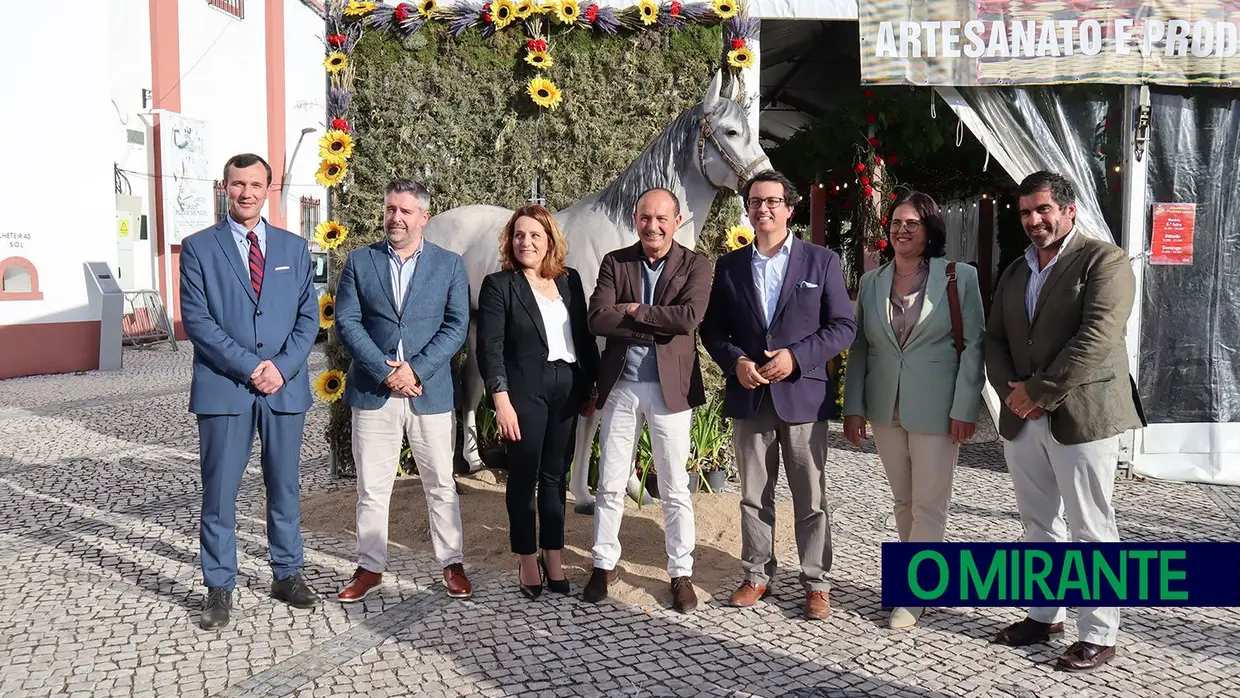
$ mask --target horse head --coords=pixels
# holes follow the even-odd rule
[[[697,141],[698,164],[704,177],[716,188],[739,192],[745,182],[755,174],[772,169],[769,159],[761,147],[756,130],[751,127],[745,107],[735,99],[739,81],[729,81],[728,94],[724,96],[724,74],[722,70],[716,73],[699,108],[697,121],[700,132]]]

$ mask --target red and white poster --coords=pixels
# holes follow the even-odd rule
[[[1195,222],[1195,204],[1175,203],[1154,203],[1153,214],[1151,248],[1151,265],[1191,265],[1193,261],[1193,242]]]

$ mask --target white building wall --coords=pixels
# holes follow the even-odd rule
[[[111,48],[110,90],[114,113],[109,121],[109,158],[122,171],[121,194],[137,197],[141,202],[127,246],[118,239],[118,247],[129,248],[118,252],[123,261],[118,269],[118,281],[125,290],[155,289],[156,277],[153,253],[154,235],[152,164],[153,147],[149,116],[144,115],[157,95],[151,95],[144,107],[143,90],[149,90],[151,83],[151,62],[149,4],[132,0],[106,0],[108,42]],[[148,218],[148,240],[139,239],[142,214]],[[142,144],[130,142],[129,131],[140,133]]]
[[[326,190],[315,183],[315,173],[319,165],[318,142],[326,128],[326,80],[323,66],[325,25],[323,20],[297,0],[285,0],[286,133],[286,150],[291,161],[286,198],[288,228],[296,233],[301,232],[302,222],[299,203],[302,196],[317,199],[320,220],[326,220],[327,202]],[[295,152],[303,127],[316,129],[302,138],[300,148]]]
[[[264,0],[246,0],[244,20],[210,6],[205,0],[179,0],[181,115],[207,122],[205,146],[213,180],[222,177],[222,167],[230,156],[251,151],[267,159],[266,63]]]
[[[5,71],[4,98],[13,108],[0,109],[0,132],[8,135],[6,161],[16,166],[0,168],[0,190],[9,204],[0,223],[0,261],[14,255],[30,260],[38,271],[42,300],[0,301],[0,325],[98,320],[98,310],[89,307],[83,264],[90,260],[116,266],[113,169],[117,115],[110,98],[111,52],[107,33],[98,30],[107,24],[107,4],[89,0],[78,0],[58,5],[56,12],[70,21],[49,21],[46,4],[14,2],[5,6],[6,26],[18,29],[8,32],[7,50],[11,56],[20,56],[20,65]],[[27,239],[3,237],[8,233],[31,236]]]

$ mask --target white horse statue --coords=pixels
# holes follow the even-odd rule
[[[747,178],[771,166],[748,122],[745,109],[735,98],[735,85],[729,88],[729,96],[723,97],[723,72],[717,72],[703,101],[684,111],[647,145],[639,157],[611,184],[554,215],[567,240],[567,265],[579,271],[587,298],[592,294],[604,254],[637,242],[633,213],[638,196],[650,187],[664,187],[677,194],[685,221],[675,236],[681,244],[693,248],[719,188],[738,192]],[[433,216],[423,232],[427,240],[462,255],[470,282],[471,307],[476,310],[481,283],[486,275],[500,270],[498,236],[513,211],[492,205],[465,205]],[[476,411],[484,391],[475,356],[476,326],[471,322],[468,341],[468,357],[464,370],[464,456],[472,471],[482,467],[478,446]],[[588,466],[600,414],[596,410],[591,417],[579,419],[570,485],[578,513],[593,514],[594,498],[588,487]],[[643,502],[640,482],[633,476],[628,484],[629,495]]]

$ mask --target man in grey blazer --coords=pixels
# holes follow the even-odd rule
[[[1124,332],[1134,301],[1135,279],[1127,255],[1116,245],[1087,236],[1075,226],[1075,193],[1072,184],[1060,174],[1040,172],[1028,176],[1018,188],[1021,223],[1031,242],[1024,257],[1008,267],[997,284],[986,332],[985,357],[989,381],[1004,400],[999,425],[1026,541],[1051,543],[1071,540],[1083,542],[1114,542],[1119,540],[1112,499],[1121,433],[1146,424],[1134,381],[1130,378]],[[1058,669],[1088,672],[1114,657],[1120,615],[1117,608],[1078,608],[1078,639],[1057,662]],[[994,642],[1011,646],[1033,645],[1063,632],[1065,608],[1030,608],[1028,617],[1000,631]]]
[[[387,239],[352,252],[343,267],[336,294],[336,327],[339,338],[352,357],[344,398],[352,411],[352,444],[357,473],[357,542],[359,565],[349,583],[337,594],[341,602],[359,601],[381,584],[387,556],[389,506],[404,436],[408,439],[427,500],[433,548],[443,568],[443,581],[451,598],[467,598],[472,590],[463,567],[463,535],[453,469],[455,436],[454,399],[451,360],[466,340],[469,320],[468,282],[461,257],[422,239],[422,231],[430,216],[430,195],[424,186],[412,180],[397,180],[390,183],[385,194],[384,228]]]
[[[230,158],[223,171],[229,213],[223,221],[182,240],[180,260],[180,304],[183,327],[194,348],[189,411],[197,415],[203,485],[200,536],[203,575],[208,592],[199,623],[206,630],[228,626],[237,571],[235,502],[257,432],[261,438],[261,464],[267,492],[267,530],[273,575],[272,596],[297,608],[312,608],[320,601],[302,578],[303,548],[300,527],[299,460],[306,411],[311,407],[307,360],[319,327],[308,245],[301,237],[268,224],[260,215],[271,183],[271,168],[259,155],[243,154]]]

